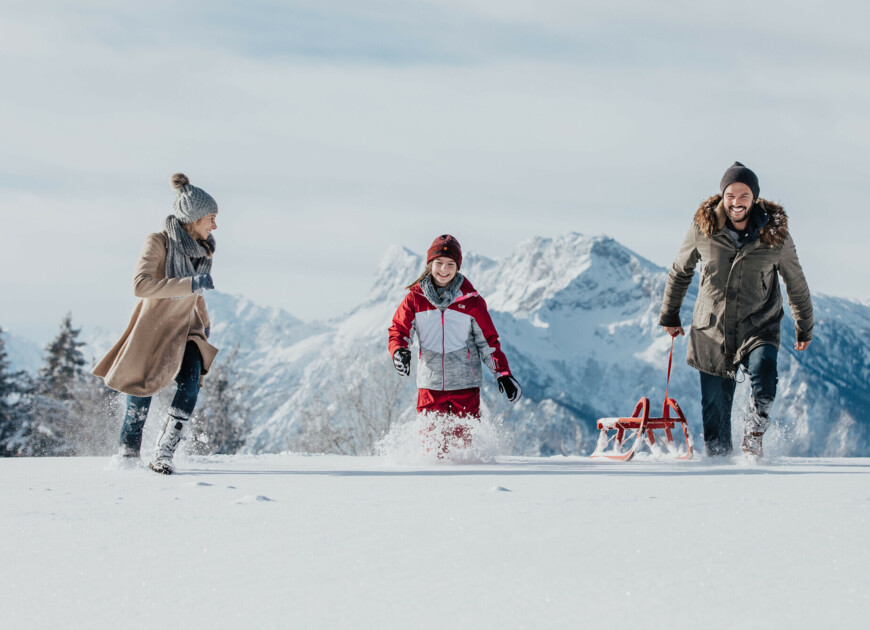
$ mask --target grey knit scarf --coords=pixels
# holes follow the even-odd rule
[[[216,244],[213,236],[209,235],[207,241],[199,241],[190,236],[183,227],[181,222],[173,215],[169,215],[165,222],[165,229],[169,238],[169,242],[165,267],[165,274],[167,278],[182,278],[200,274],[210,273],[212,266],[212,254],[214,253]],[[202,294],[203,290],[201,288],[197,293]]]
[[[442,311],[446,310],[456,299],[461,293],[461,286],[464,280],[464,276],[457,272],[456,276],[450,284],[445,287],[436,287],[432,280],[431,274],[426,276],[420,282],[420,286],[426,299],[434,306]]]

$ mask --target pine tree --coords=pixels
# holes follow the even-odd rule
[[[24,371],[10,372],[8,358],[5,347],[2,328],[0,328],[0,456],[4,457],[24,455],[25,436],[29,423],[33,389],[33,383],[31,377]]]
[[[16,393],[15,383],[9,371],[9,364],[5,347],[5,341],[2,327],[0,327],[0,456],[7,456],[12,454],[9,448],[10,442],[17,429],[14,404],[12,400]]]
[[[101,381],[83,369],[86,362],[81,350],[85,343],[77,339],[81,329],[73,329],[69,313],[62,321],[58,335],[47,347],[45,363],[35,381],[24,372],[9,374],[3,340],[0,336],[0,456],[102,455],[110,453],[117,444],[117,395],[103,385]]]
[[[40,402],[54,406],[59,402],[63,409],[57,409],[54,426],[43,424],[61,433],[63,444],[57,454],[92,455],[104,455],[113,451],[117,445],[118,395],[104,385],[101,380],[83,369],[86,363],[80,348],[87,345],[78,339],[81,329],[72,328],[71,315],[67,314],[61,324],[59,334],[47,349],[46,364],[40,372],[41,394],[52,400]]]
[[[9,364],[5,346],[5,340],[3,336],[3,330],[0,326],[0,428],[6,423],[8,416],[8,410],[11,406],[8,401],[13,393],[13,385],[12,380],[8,372]]]
[[[82,329],[73,329],[69,312],[63,319],[58,335],[46,349],[46,364],[40,371],[39,383],[41,392],[57,400],[66,401],[74,400],[75,395],[75,387],[83,373],[83,367],[86,362],[80,348],[86,344],[77,339]]]
[[[41,369],[29,398],[27,417],[20,432],[17,448],[20,455],[43,456],[74,455],[80,451],[81,436],[93,420],[83,414],[85,403],[91,400],[92,377],[83,370],[86,361],[80,348],[86,344],[78,339],[81,330],[73,328],[71,314],[67,314],[62,321],[57,337],[46,347],[45,364]]]
[[[17,439],[17,454],[29,456],[71,455],[75,452],[71,440],[75,419],[74,410],[76,383],[81,377],[85,360],[80,349],[85,343],[77,340],[81,330],[72,327],[71,314],[67,314],[62,321],[58,335],[46,348],[45,364],[41,369],[28,399],[27,413]]]

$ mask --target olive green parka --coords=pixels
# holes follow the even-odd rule
[[[765,344],[780,345],[780,321],[784,316],[779,278],[785,282],[789,302],[795,322],[796,341],[811,341],[813,331],[813,313],[810,293],[788,227],[788,218],[781,205],[759,198],[752,208],[752,213],[766,213],[767,221],[754,240],[738,248],[726,227],[726,215],[721,195],[714,195],[701,204],[669,273],[659,321],[662,326],[681,327],[680,308],[693,277],[695,267],[700,264],[700,283],[689,336],[687,363],[700,371],[714,375],[733,378],[739,365],[754,348]]]

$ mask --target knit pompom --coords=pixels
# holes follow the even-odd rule
[[[177,173],[172,175],[170,179],[170,183],[172,188],[177,190],[182,188],[182,187],[190,184],[188,177],[182,173]]]

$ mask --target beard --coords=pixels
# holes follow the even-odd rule
[[[726,206],[726,213],[729,219],[733,222],[735,221],[734,214],[736,210],[736,212],[745,211],[742,218],[736,220],[737,222],[741,222],[746,220],[750,217],[751,207],[741,206],[731,205],[733,206]]]

